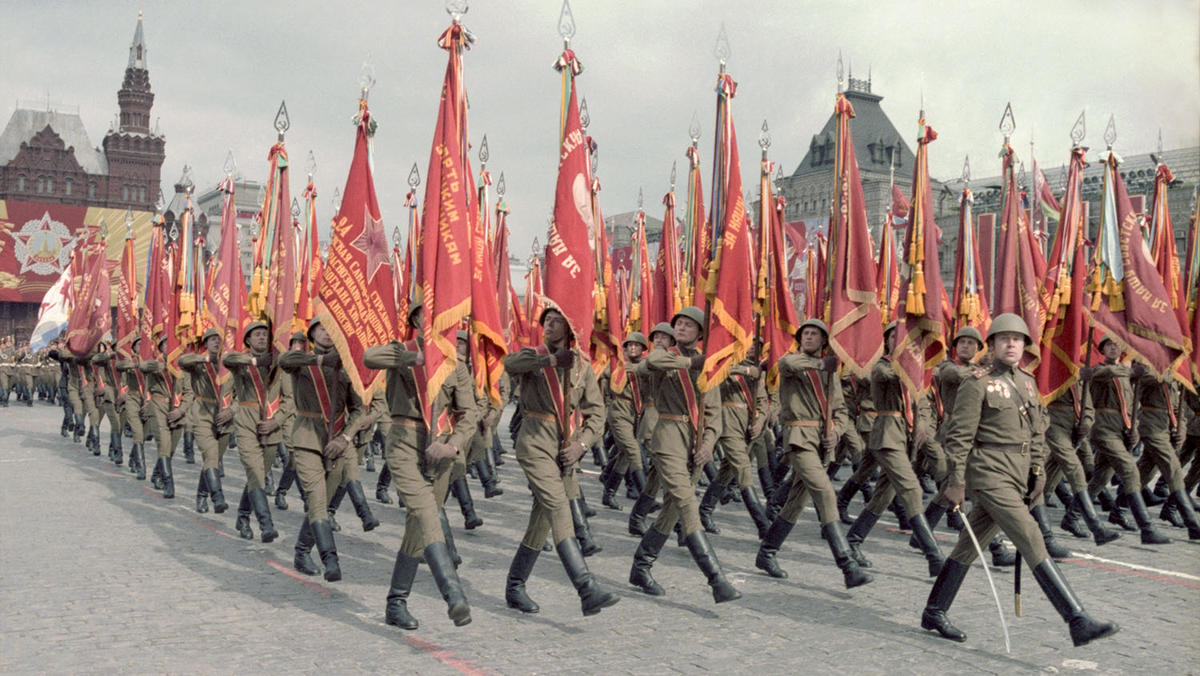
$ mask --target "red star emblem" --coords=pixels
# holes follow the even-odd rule
[[[379,268],[389,264],[389,256],[386,238],[381,219],[374,219],[366,208],[364,208],[364,225],[363,232],[350,245],[366,255],[367,282],[373,279]]]

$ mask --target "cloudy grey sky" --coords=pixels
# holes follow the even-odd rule
[[[1088,115],[1086,144],[1099,148],[1109,115],[1115,116],[1120,154],[1153,151],[1160,128],[1167,149],[1200,144],[1200,0],[964,2],[572,0],[578,30],[572,45],[586,69],[577,82],[591,109],[591,133],[600,145],[601,206],[610,214],[634,209],[639,186],[645,189],[647,210],[657,215],[673,161],[684,167],[688,124],[696,112],[703,126],[702,158],[711,162],[716,63],[711,51],[723,21],[733,50],[727,68],[740,85],[733,105],[748,186],[755,180],[758,131],[765,117],[774,133],[771,155],[790,174],[832,111],[839,49],[859,79],[871,69],[874,90],[900,131],[914,138],[922,91],[928,120],[941,136],[930,152],[934,177],[956,178],[968,153],[976,177],[998,174],[999,118],[1011,100],[1018,127],[1013,144],[1025,160],[1032,131],[1040,164],[1056,168],[1067,159],[1070,129],[1081,109]],[[293,123],[286,142],[298,174],[310,149],[316,155],[321,222],[328,222],[332,190],[343,187],[352,151],[358,73],[369,51],[378,79],[370,100],[380,125],[376,140],[376,175],[385,225],[402,224],[406,176],[415,161],[425,176],[446,56],[434,43],[449,21],[442,0],[303,2],[223,2],[0,0],[6,31],[0,46],[0,91],[7,95],[5,121],[17,99],[79,105],[93,143],[98,146],[118,105],[116,101],[139,8],[143,8],[155,115],[168,141],[163,177],[167,192],[188,162],[201,186],[217,182],[229,148],[246,176],[265,181],[275,110],[286,99]],[[479,41],[465,57],[472,143],[488,135],[493,175],[506,174],[513,252],[524,256],[536,235],[544,242],[556,174],[559,80],[551,65],[563,47],[557,32],[560,0],[473,0],[464,21]]]

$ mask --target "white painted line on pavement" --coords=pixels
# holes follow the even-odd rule
[[[0,463],[18,462],[29,461],[33,461],[39,459],[34,457],[27,457],[25,458],[4,459],[0,459]]]
[[[1072,558],[1076,558],[1117,565],[1132,569],[1139,570],[1156,574],[1172,576],[1194,581],[1200,582],[1200,577],[1186,573],[1161,569],[1104,558],[1085,553],[1086,552],[1071,551]]]

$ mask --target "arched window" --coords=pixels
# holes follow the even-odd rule
[[[18,192],[25,192],[25,176],[17,176],[17,188]]]
[[[88,187],[88,197],[93,200],[96,196],[96,184],[93,182],[89,182]]]
[[[139,201],[144,202],[145,202],[146,198],[145,188],[143,187],[142,187],[138,189],[139,195]]]
[[[45,189],[45,179],[42,177],[38,177],[37,181],[37,185],[36,192],[41,195]]]
[[[126,186],[123,186],[123,201],[128,201],[129,199],[129,188],[126,184]]]
[[[65,195],[70,196],[73,194],[73,183],[72,179],[65,179],[64,185]]]
[[[46,192],[52,194],[54,191],[54,182],[53,178],[47,178],[47,188]]]

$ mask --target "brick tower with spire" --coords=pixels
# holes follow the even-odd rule
[[[147,52],[140,10],[134,36],[130,49],[122,86],[118,93],[119,115],[103,140],[103,149],[108,164],[107,201],[110,205],[145,210],[152,210],[160,190],[160,170],[165,157],[165,138],[157,128],[157,123],[151,128],[151,110],[155,99],[151,89],[147,61]]]

